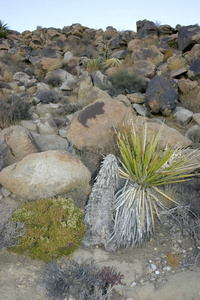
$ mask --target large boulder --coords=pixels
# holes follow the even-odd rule
[[[91,174],[85,165],[79,159],[68,152],[55,150],[56,151],[49,151],[31,154],[25,157],[19,162],[11,165],[3,169],[0,173],[0,184],[7,189],[21,198],[27,200],[34,200],[54,197],[58,195],[66,195],[72,197],[74,201],[79,207],[84,208],[90,189],[89,183],[91,178]]]
[[[161,112],[164,115],[169,115],[174,108],[175,108],[178,101],[178,90],[176,82],[171,78],[169,76],[165,75],[159,76],[157,75],[153,77],[153,78],[149,83],[146,92],[145,99],[145,103],[148,109],[153,113],[157,113]]]
[[[21,160],[24,157],[32,153],[39,152],[40,150],[33,137],[29,131],[21,126],[17,125],[3,129],[0,133],[0,140],[1,158],[2,164],[1,162],[1,167],[3,166],[7,166]]]
[[[178,34],[177,41],[178,45],[178,49],[185,52],[190,50],[195,44],[199,44],[200,42],[200,26],[196,25],[192,25],[188,26],[184,26],[179,29]]]
[[[149,35],[158,35],[159,30],[155,23],[151,21],[145,20],[140,20],[136,22],[138,38],[142,38]]]
[[[147,48],[145,47],[140,48],[133,51],[131,58],[133,62],[137,62],[139,60],[149,60],[155,64],[156,65],[157,65],[164,61],[164,56],[156,46],[152,45]]]
[[[159,144],[160,148],[164,148],[169,147],[167,148],[176,147],[187,148],[193,144],[192,141],[180,133],[176,130],[168,126],[161,121],[156,119],[150,119],[146,117],[138,116],[133,119],[136,132],[140,134],[142,133],[142,129],[146,124],[147,128],[147,134],[149,135],[152,130],[155,136],[158,134],[159,130],[161,130],[160,138],[159,140]]]
[[[199,80],[200,78],[200,58],[196,58],[198,59],[195,59],[190,68],[188,72],[188,77],[192,79],[193,80]]]
[[[123,123],[129,118],[133,116],[133,112],[130,107],[126,107],[123,103],[117,100],[109,99],[102,99],[97,100],[83,108],[82,110],[75,113],[74,117],[70,126],[67,133],[67,138],[71,144],[73,144],[77,149],[81,150],[85,147],[94,147],[104,152],[106,149],[112,142],[115,133],[114,129],[116,129],[123,125]]]
[[[77,149],[81,152],[81,159],[91,172],[93,177],[95,177],[101,161],[102,160],[102,156],[111,153],[116,154],[117,149],[115,137],[115,129],[119,130],[123,128],[128,120],[134,116],[133,108],[127,107],[121,102],[117,100],[101,98],[88,105],[80,111],[76,112],[67,132],[67,138],[70,143]]]

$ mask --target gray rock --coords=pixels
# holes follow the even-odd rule
[[[34,139],[41,150],[41,151],[56,150],[68,150],[69,143],[68,143],[67,139],[57,135],[58,134],[41,134],[33,132],[32,133]],[[66,133],[65,136],[66,138]]]
[[[171,78],[168,76],[163,75],[161,76],[156,75],[153,78],[149,83],[146,92],[145,99],[145,103],[148,109],[153,113],[157,113],[161,112],[164,115],[169,115],[176,106],[176,105],[178,101],[178,90],[176,82]]]
[[[174,114],[176,121],[179,125],[184,126],[190,122],[192,120],[193,116],[193,112],[192,112],[188,110],[183,108],[184,109],[181,109],[175,112]]]
[[[195,143],[200,143],[200,127],[199,125],[195,125],[191,127],[187,130],[187,131],[185,135],[186,137],[190,139]]]
[[[179,29],[178,34],[177,40],[178,44],[178,49],[185,52],[189,50],[196,44],[200,42],[200,26],[196,25],[191,25],[189,26],[184,26]]]
[[[142,20],[136,22],[138,38],[142,38],[149,35],[158,35],[159,30],[158,29],[158,28],[154,22],[146,20],[144,20],[140,21]]]
[[[89,183],[91,178],[91,175],[89,171],[79,159],[66,151],[60,151],[57,150],[53,151],[47,151],[39,153],[30,154],[17,163],[15,163],[3,169],[0,173],[0,184],[10,191],[26,201],[29,200],[35,200],[45,198],[51,198],[60,195],[66,195],[72,198],[77,206],[84,208],[90,189]]]

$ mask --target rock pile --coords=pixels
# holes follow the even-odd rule
[[[0,199],[20,199],[20,201],[33,200],[42,197],[49,197],[73,192],[75,200],[80,207],[84,207],[91,189],[90,182],[97,175],[102,157],[110,153],[116,154],[115,129],[120,130],[128,125],[132,119],[140,131],[143,122],[148,122],[154,131],[163,125],[162,145],[187,147],[194,148],[200,144],[200,90],[199,83],[200,65],[199,61],[200,41],[200,27],[196,25],[172,28],[168,25],[158,26],[152,22],[145,20],[137,22],[137,33],[130,30],[120,32],[109,26],[105,31],[92,29],[78,24],[67,26],[62,29],[50,28],[37,28],[34,32],[26,31],[22,33],[10,30],[7,39],[0,39],[0,147]],[[119,72],[119,67],[135,76],[136,84],[141,81],[143,92],[130,92],[129,86],[113,96],[109,89],[112,85],[110,76]],[[120,88],[123,80],[117,81]]]

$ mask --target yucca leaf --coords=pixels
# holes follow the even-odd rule
[[[174,200],[159,189],[155,187],[152,188],[156,191],[156,192],[160,194],[170,201],[176,204],[180,204]]]

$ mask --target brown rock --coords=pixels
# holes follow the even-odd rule
[[[129,119],[134,115],[132,108],[124,106],[124,104],[117,100],[109,99],[103,99],[103,98],[95,101],[80,111],[76,113],[68,130],[67,135],[68,140],[78,149],[81,150],[85,147],[90,147],[97,148],[104,152],[106,148],[111,146],[113,142],[114,134],[114,128],[119,129],[120,125],[122,127],[123,123]]]
[[[6,151],[4,152],[4,156],[5,164],[8,165],[12,164],[15,162],[19,161],[24,157],[32,153],[38,152],[40,150],[39,149],[34,139],[28,130],[27,130],[21,126],[17,125],[3,129],[0,133],[0,142],[6,147]]]
[[[52,71],[58,69],[62,67],[62,63],[61,59],[57,58],[53,58],[43,57],[40,62],[40,63],[42,66],[44,70],[48,71]]]
[[[193,113],[193,118],[195,122],[199,125],[200,125],[200,113],[195,113],[194,115]]]
[[[148,117],[137,116],[134,120],[135,130],[139,133],[143,132],[142,131],[143,125],[147,124],[147,131],[149,135],[152,130],[156,136],[156,133],[157,135],[159,131],[162,127],[161,135],[160,136],[159,145],[161,148],[178,146],[181,147],[186,148],[192,145],[192,141],[184,136],[176,130],[172,128],[169,127],[159,120],[146,118]]]

